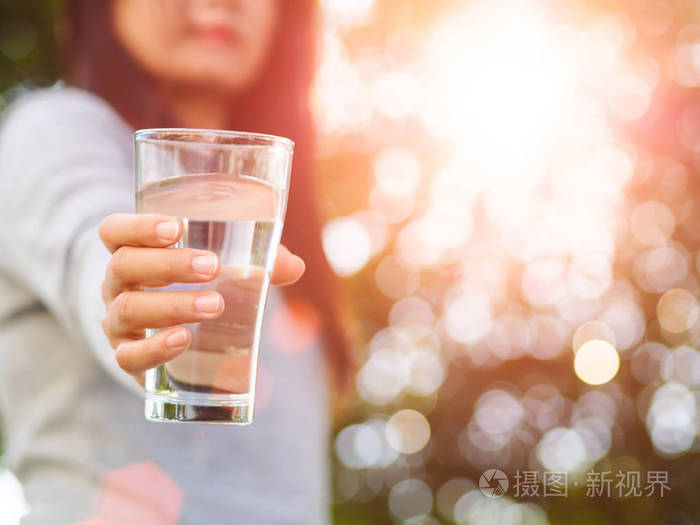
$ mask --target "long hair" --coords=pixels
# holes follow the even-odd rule
[[[321,334],[327,362],[336,386],[334,393],[344,398],[348,395],[354,365],[343,323],[346,314],[341,311],[345,302],[339,297],[341,289],[324,256],[321,245],[321,226],[314,177],[314,131],[309,99],[316,63],[317,10],[314,0],[284,0],[279,2],[280,10],[279,26],[263,71],[249,88],[232,96],[229,129],[269,133],[289,137],[296,142],[286,218],[282,241],[291,251],[300,255],[306,262],[307,272],[298,283],[285,289],[286,297],[306,300],[314,306],[322,320]],[[157,96],[154,88],[155,82],[135,62],[120,45],[114,33],[109,0],[69,0],[64,29],[64,57],[68,82],[77,87],[91,91],[107,102],[134,128],[173,127],[177,124]]]

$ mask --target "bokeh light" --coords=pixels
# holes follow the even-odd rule
[[[400,358],[394,350],[384,349],[373,353],[361,368],[357,376],[357,386],[359,394],[366,402],[376,405],[381,405],[389,403],[397,397],[408,383],[410,375],[410,371],[405,361]]]
[[[433,497],[430,487],[423,481],[419,479],[405,479],[393,486],[389,494],[389,506],[393,515],[400,519],[405,520],[412,517],[426,515],[430,512],[433,502]]]
[[[663,203],[656,201],[648,201],[638,204],[634,209],[630,221],[630,228],[636,240],[645,245],[651,246],[664,245],[668,240],[672,234],[675,228],[675,217],[668,207]]]
[[[420,165],[410,149],[398,146],[389,146],[380,151],[374,163],[374,173],[379,191],[393,198],[412,197],[420,181],[421,173]]]
[[[654,446],[659,452],[671,455],[676,455],[687,451],[691,446],[697,434],[697,428],[696,419],[697,407],[695,398],[686,386],[676,383],[667,383],[657,389],[654,393],[646,419],[647,426]]]
[[[385,422],[382,445],[397,455],[382,477],[385,494],[375,479],[351,478],[352,502],[388,498],[390,519],[407,523],[432,523],[438,518],[461,523],[548,523],[547,513],[533,501],[484,498],[477,487],[479,472],[489,468],[566,471],[582,485],[584,472],[627,457],[640,471],[697,451],[700,324],[700,182],[700,112],[695,90],[700,84],[700,13],[693,3],[662,0],[608,4],[583,0],[556,2],[529,0],[433,2],[364,1],[351,8],[330,1],[315,103],[323,132],[321,155],[331,175],[341,162],[357,176],[356,209],[345,204],[348,184],[335,201],[343,204],[333,220],[352,220],[364,230],[364,245],[346,271],[367,329],[366,355],[355,380],[363,411]],[[622,500],[603,505],[565,511],[568,521],[586,523],[624,514]],[[391,491],[405,480],[423,503],[434,496],[434,510],[412,508]],[[563,507],[548,500],[546,509],[561,516]]]
[[[632,358],[631,367],[631,371],[634,376],[639,382],[644,384],[655,383],[661,380],[661,370],[666,357],[669,353],[669,349],[663,344],[656,342],[649,342],[641,345],[636,349]]]
[[[590,465],[585,442],[582,436],[574,430],[566,428],[558,427],[546,432],[540,441],[537,446],[537,456],[540,462],[547,470],[561,472],[574,472],[583,470]]]
[[[521,423],[524,415],[523,409],[520,403],[514,396],[507,392],[500,390],[491,390],[482,395],[477,402],[474,414],[475,421],[481,430],[490,434],[499,434],[510,433],[517,429]]]
[[[395,299],[399,299],[410,295],[415,292],[419,285],[419,273],[414,269],[404,264],[397,258],[393,256],[387,256],[379,262],[376,268],[375,277],[377,288],[388,297]]]
[[[668,382],[679,382],[691,388],[696,388],[700,387],[700,350],[686,345],[681,345],[665,355],[661,367],[661,377]]]
[[[680,289],[672,289],[665,292],[661,297],[657,305],[657,312],[658,320],[663,329],[673,333],[680,333],[688,330],[695,325],[700,317],[700,309],[697,298],[692,294],[686,290]]]
[[[497,523],[520,525],[531,524],[548,525],[549,521],[541,508],[535,504],[528,503],[520,504],[507,497],[495,499],[486,497],[478,490],[473,490],[461,497],[455,507],[455,521],[461,525],[487,525]]]
[[[616,344],[616,339],[614,331],[605,323],[598,321],[588,321],[588,322],[581,324],[574,333],[572,343],[572,347],[575,353],[582,345],[590,341],[595,340],[607,341],[614,347]]]
[[[404,409],[399,411],[391,416],[386,425],[386,438],[391,447],[398,452],[405,454],[413,454],[423,449],[429,441],[431,432],[429,423],[425,417],[420,413],[414,410],[408,409]]]
[[[455,520],[455,506],[461,497],[467,493],[472,491],[476,488],[474,482],[465,478],[452,478],[444,483],[439,489],[436,495],[436,505],[440,513],[448,520]]]
[[[475,343],[485,336],[491,328],[492,322],[492,312],[490,300],[486,293],[475,290],[472,294],[459,296],[449,302],[446,306],[445,324],[447,332],[453,340],[464,343]]]
[[[589,384],[596,385],[602,384],[611,380],[616,374],[620,365],[619,355],[615,347],[607,341],[595,339],[583,344],[578,350],[574,359],[574,368],[577,376],[583,381]]]
[[[376,468],[383,468],[389,466],[397,459],[398,455],[385,439],[386,423],[383,419],[374,418],[363,423],[347,426],[335,438],[335,453],[343,465],[351,469]]]
[[[366,264],[371,254],[371,238],[363,224],[354,218],[339,218],[329,222],[325,227],[323,233],[323,247],[330,264],[339,275],[346,276],[354,274]]]

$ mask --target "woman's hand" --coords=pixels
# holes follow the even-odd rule
[[[112,255],[102,287],[102,297],[107,308],[107,313],[101,325],[114,350],[119,366],[142,383],[144,371],[169,361],[187,349],[191,341],[191,335],[187,328],[175,325],[215,319],[223,313],[224,303],[221,294],[211,291],[164,292],[142,291],[142,287],[159,287],[174,283],[194,283],[211,281],[218,275],[220,267],[218,257],[210,251],[182,248],[166,248],[178,241],[181,234],[179,222],[174,218],[157,214],[112,214],[103,221],[99,229],[100,238]],[[284,246],[280,246],[271,279],[272,284],[290,284],[299,279],[304,271],[304,263],[299,257],[291,254]],[[144,329],[172,327],[145,339]]]

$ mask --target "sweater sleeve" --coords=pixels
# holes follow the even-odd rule
[[[109,106],[95,96],[76,89],[60,88],[39,91],[25,96],[11,106],[3,116],[0,134],[0,268],[38,298],[79,342],[88,344],[99,361],[116,380],[135,392],[141,389],[117,364],[101,326],[105,309],[99,293],[110,256],[96,235],[99,224],[107,215],[119,211],[134,211],[131,130]]]

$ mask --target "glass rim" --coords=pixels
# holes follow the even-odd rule
[[[134,131],[133,135],[135,141],[145,141],[153,143],[174,144],[196,144],[205,146],[224,147],[257,146],[282,146],[293,152],[294,141],[285,137],[262,133],[196,128],[147,128]],[[199,137],[212,136],[246,140],[250,142],[232,143],[201,142],[194,140],[187,140],[176,136],[185,134]],[[170,134],[175,138],[167,138]]]

